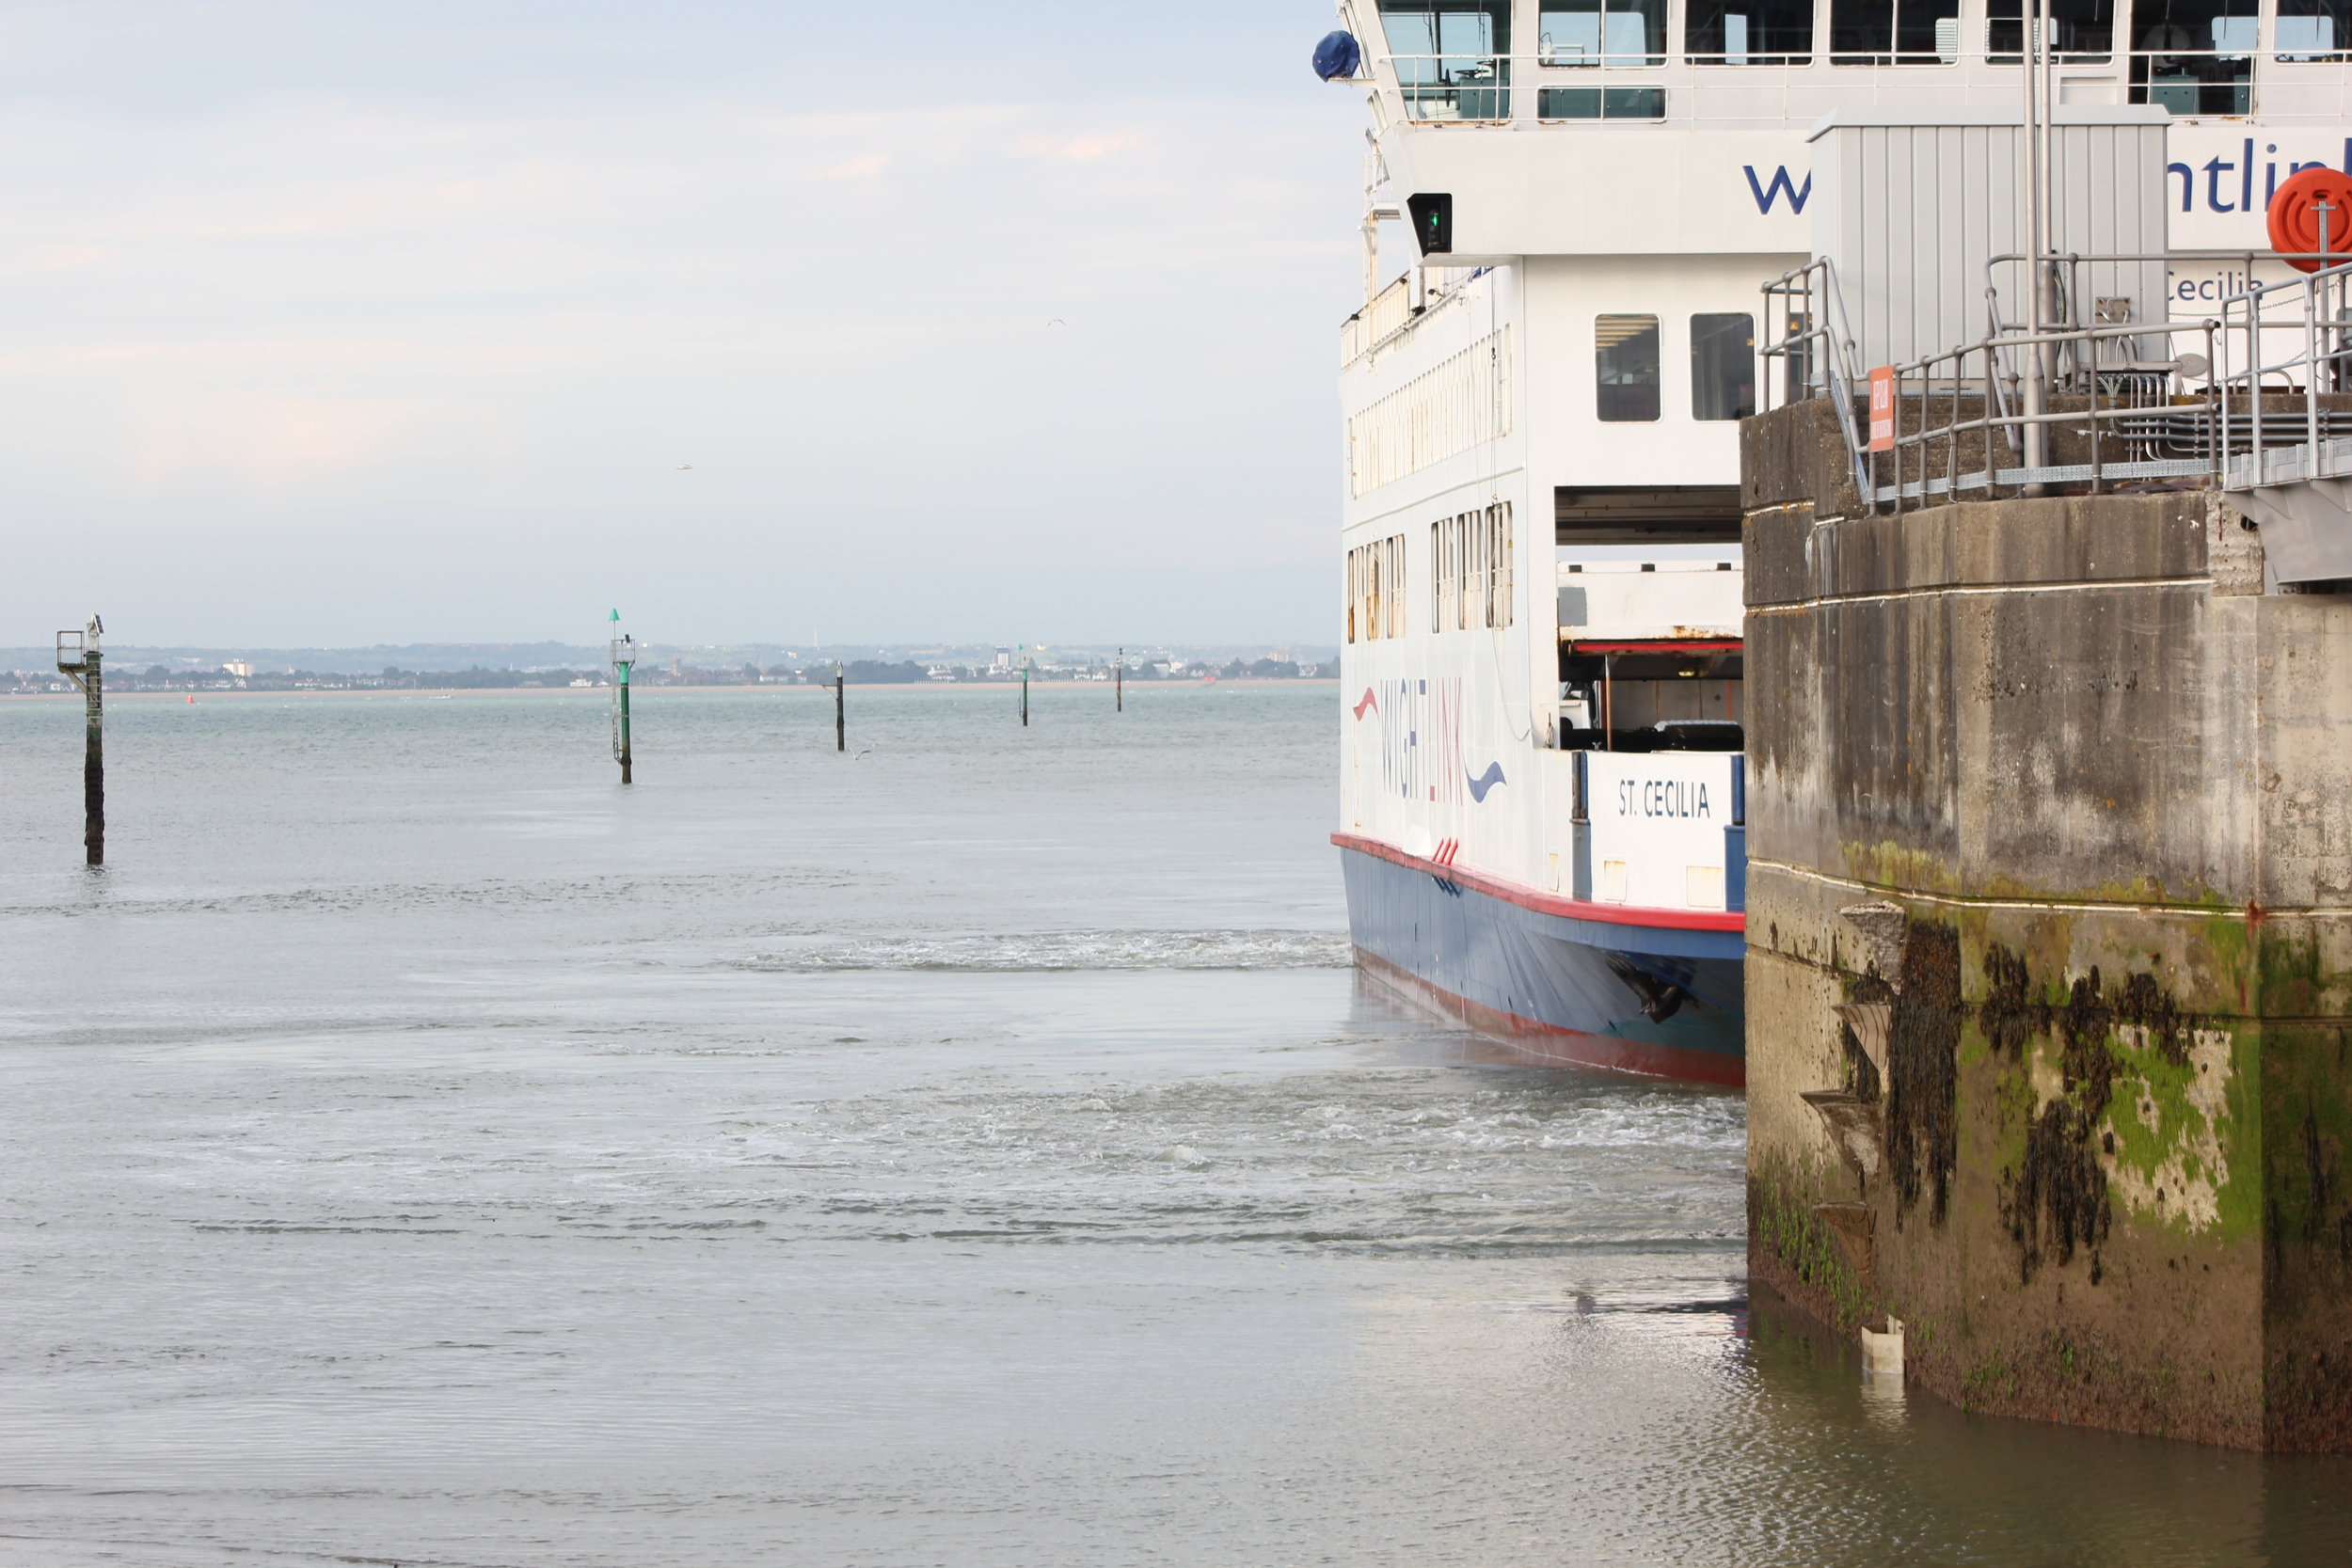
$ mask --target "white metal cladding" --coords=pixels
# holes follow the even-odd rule
[[[1506,326],[1454,355],[1364,408],[1346,421],[1351,498],[1359,496],[1489,440],[1509,435],[1512,425],[1510,380],[1510,329]]]
[[[1991,329],[1986,296],[1989,258],[2026,249],[2026,139],[2021,113],[1950,108],[1839,110],[1815,127],[1814,249],[1833,261],[1861,367],[1901,363],[1981,340]],[[2059,254],[2162,256],[2168,247],[2164,184],[2168,114],[2159,106],[2060,106],[2053,129],[2050,247]],[[2169,290],[2163,261],[2085,268],[2084,293],[2130,299],[2133,320],[2162,320],[2168,313]],[[2005,319],[2025,321],[2024,269],[2012,264],[1993,270]],[[2074,314],[2090,320],[2093,301],[2084,298]]]

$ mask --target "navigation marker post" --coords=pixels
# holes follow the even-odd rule
[[[836,752],[846,752],[846,725],[843,667],[841,661],[836,659],[835,693],[836,721]]]
[[[101,675],[102,619],[94,612],[81,631],[59,631],[56,635],[56,667],[83,691],[86,697],[85,828],[86,864],[103,865],[104,833],[102,680]]]
[[[630,671],[643,650],[620,626],[617,608],[611,613],[609,657],[613,685],[612,733],[613,754],[621,768],[621,781],[625,785],[633,783],[629,704]]]

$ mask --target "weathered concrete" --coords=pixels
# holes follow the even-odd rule
[[[1971,1407],[2260,1449],[2352,1449],[2352,595],[2263,594],[2260,537],[2206,491],[1958,504],[1875,518],[1859,516],[1825,404],[1777,410],[1747,426],[1748,951],[1751,1260],[1754,1274],[1850,1333],[1890,1314],[1906,1323],[1909,1378]]]

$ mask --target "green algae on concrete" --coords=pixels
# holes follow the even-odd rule
[[[1961,503],[1871,518],[1822,499],[1838,491],[1835,443],[1770,428],[1826,420],[1822,404],[1798,404],[1743,426],[1748,562],[1750,1257],[1752,1275],[1848,1335],[1889,1313],[1910,1324],[1909,1377],[1972,1408],[2253,1448],[2352,1449],[2352,595],[2265,593],[2259,543],[2218,496],[2200,492]],[[1879,1117],[1883,1148],[1851,1158],[1820,1093]],[[1883,1078],[1841,1018],[1884,999]],[[1865,932],[1885,929],[1899,911],[1900,953]]]

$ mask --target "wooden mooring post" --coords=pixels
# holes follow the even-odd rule
[[[846,752],[846,721],[843,667],[841,661],[836,660],[835,690],[836,752]]]
[[[1119,649],[1115,664],[1115,711],[1123,713],[1123,646]]]
[[[103,736],[102,621],[95,612],[82,630],[56,633],[56,666],[84,692],[86,699],[86,748],[84,772],[86,863],[95,866],[104,863],[104,801]]]
[[[1023,727],[1027,727],[1029,722],[1029,710],[1028,692],[1030,670],[1030,661],[1025,658],[1022,673],[1020,703],[1020,715]]]

